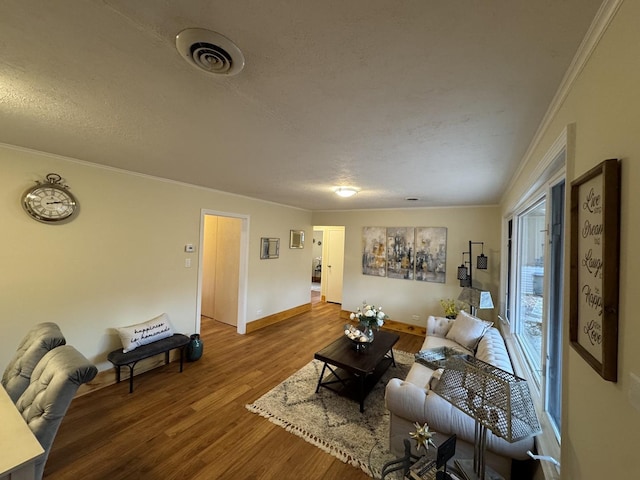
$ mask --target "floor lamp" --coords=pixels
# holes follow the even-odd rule
[[[459,409],[475,419],[474,460],[455,460],[456,464],[468,480],[502,479],[502,477],[485,465],[485,455],[488,430],[510,443],[538,434],[541,430],[526,380],[477,359],[469,355],[451,356],[446,362],[439,382],[434,389],[436,393]]]
[[[463,262],[458,268],[457,277],[460,281],[460,285],[463,289],[458,298],[459,301],[466,303],[470,306],[470,313],[475,316],[478,309],[490,309],[494,308],[490,292],[485,290],[478,289],[473,286],[473,250],[472,252],[473,245],[482,245],[482,253],[477,258],[476,269],[481,270],[487,270],[488,266],[488,257],[484,255],[484,242],[479,242],[469,241],[469,252],[463,252]],[[469,261],[464,261],[465,255],[469,255]],[[466,264],[469,264],[469,268],[467,268]]]

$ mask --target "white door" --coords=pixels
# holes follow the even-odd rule
[[[218,226],[218,216],[210,215],[204,216],[204,228],[202,254],[202,284],[201,307],[201,315],[210,318],[215,318],[215,285],[216,271]]]
[[[327,227],[324,236],[324,244],[326,248],[323,260],[323,268],[322,281],[324,288],[326,301],[334,303],[342,303],[343,278],[344,256],[344,237],[345,239],[344,227]]]
[[[241,228],[242,220],[237,218],[219,217],[218,228],[218,245],[215,290],[215,306],[214,319],[233,326],[237,326],[238,308],[238,290]]]
[[[222,216],[206,215],[204,224],[202,266],[201,315],[232,325],[237,327],[240,251],[240,245],[242,225],[242,219]]]

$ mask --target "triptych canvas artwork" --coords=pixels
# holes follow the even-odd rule
[[[369,275],[430,282],[445,283],[446,271],[446,253],[447,227],[363,227],[362,271],[364,275]]]

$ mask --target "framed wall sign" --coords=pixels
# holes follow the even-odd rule
[[[609,158],[571,183],[570,312],[570,342],[574,349],[606,380],[617,382],[618,330],[619,265],[620,209],[620,162]]]

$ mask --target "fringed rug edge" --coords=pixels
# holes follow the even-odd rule
[[[248,411],[259,415],[267,419],[271,422],[283,428],[287,431],[299,437],[343,462],[361,469],[364,473],[373,478],[379,478],[381,472],[372,470],[369,464],[357,459],[337,446],[323,440],[301,428],[296,426],[289,422],[254,404],[246,404],[245,406]],[[393,349],[394,356],[404,356],[406,360],[410,362],[415,358],[414,354],[401,350]]]
[[[294,425],[287,421],[282,419],[259,407],[254,404],[248,404],[244,406],[251,412],[255,413],[267,419],[271,422],[283,428],[287,431],[299,437],[318,448],[331,455],[343,462],[359,468],[370,477],[375,478],[373,473],[369,467],[369,465],[364,463],[360,460],[355,458],[350,454],[344,451],[340,448],[330,443],[323,440],[301,428]]]

